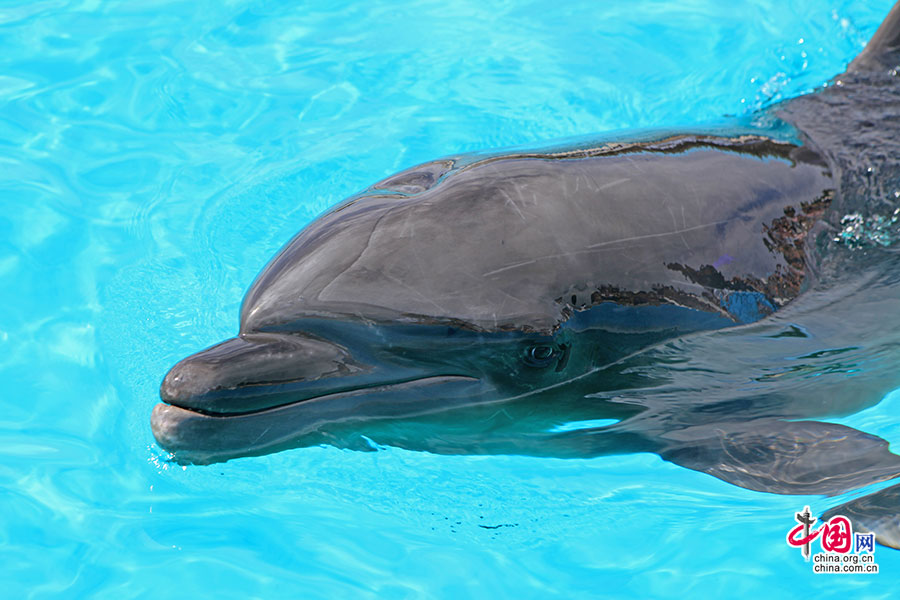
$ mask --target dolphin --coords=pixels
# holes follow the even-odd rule
[[[861,54],[826,88],[771,107],[751,125],[622,134],[526,149],[476,153],[434,160],[391,176],[329,210],[297,234],[263,269],[243,299],[238,335],[179,361],[165,376],[150,422],[155,439],[180,463],[206,464],[317,444],[363,449],[382,444],[438,453],[586,457],[644,451],[745,488],[779,494],[837,494],[900,476],[900,459],[883,439],[827,420],[872,406],[900,383],[892,356],[896,356],[900,254],[891,246],[900,216],[900,2]],[[895,486],[839,507],[884,544],[900,548],[900,489]]]

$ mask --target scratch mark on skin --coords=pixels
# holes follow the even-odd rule
[[[505,204],[511,206],[523,221],[528,221],[524,215],[515,202],[508,193],[504,190],[500,188],[500,192],[506,199]]]
[[[350,272],[363,257],[368,250],[376,234],[379,230],[382,221],[392,213],[396,209],[390,208],[379,216],[369,233],[365,244],[357,255],[350,264],[341,271],[340,276]],[[320,290],[319,297],[325,297],[331,286],[337,278]]]
[[[507,299],[511,300],[518,304],[522,303],[522,299],[511,294],[507,291],[501,288],[497,288],[497,292],[501,293],[504,297],[501,302],[500,306],[498,308],[498,312],[502,314],[507,304]],[[476,276],[469,273],[464,273],[467,277],[473,281],[476,285],[480,285],[481,283],[480,279]]]
[[[415,221],[413,218],[415,215],[414,211],[408,211],[404,220],[402,229],[401,236],[410,237],[410,238],[415,237]]]
[[[429,303],[444,313],[449,313],[450,311],[446,307],[442,306],[418,290],[399,279],[387,273],[382,273],[382,276],[392,282],[406,289],[426,302]]]
[[[528,203],[525,199],[522,188],[520,186],[516,186],[514,189],[515,189],[519,198],[519,200],[522,204],[524,206]],[[533,198],[536,198],[536,195],[533,195]]]
[[[626,242],[676,235],[680,235],[687,232],[715,226],[728,222],[727,219],[668,232],[623,238],[599,243],[588,246],[586,250],[568,252],[548,255],[529,260],[511,264],[482,274],[483,277],[492,276],[510,270],[534,264],[542,260],[549,260],[584,254],[589,254],[597,251],[618,249],[618,247],[608,248],[605,247]],[[682,241],[687,245],[686,240],[681,236]]]
[[[507,408],[501,408],[496,411],[488,417],[487,421],[493,421],[499,417],[503,417],[507,421],[513,424],[516,420],[509,412]]]
[[[672,210],[671,206],[667,205],[666,203],[666,207],[672,218],[672,222],[673,226],[674,227],[678,228],[677,221],[675,214]]]
[[[597,248],[622,242],[623,242],[662,237],[681,234],[691,231],[702,229],[723,224],[729,222],[726,220],[718,221],[677,230],[669,232],[636,236],[603,242],[588,246],[588,248]]]
[[[534,264],[542,260],[549,260],[585,254],[590,254],[610,250],[619,250],[619,247],[613,247],[613,248],[591,249],[553,254],[548,255],[529,260],[511,264],[494,270],[483,273],[481,277],[487,277],[501,273],[510,270]]]
[[[609,188],[619,185],[626,182],[630,181],[630,178],[622,178],[617,180],[598,186],[596,191],[602,191]]]
[[[268,431],[273,427],[270,425],[257,436],[257,438],[251,442],[251,446],[255,445],[259,440],[263,438]]]
[[[400,235],[400,237],[406,237],[415,240],[415,217],[416,215],[414,211],[408,211],[404,221]],[[427,266],[421,257],[421,249],[419,245],[413,242],[410,246],[412,251],[415,264],[417,266],[420,273],[425,273],[429,270]]]

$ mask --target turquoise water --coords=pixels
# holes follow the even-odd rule
[[[268,257],[325,207],[401,168],[447,154],[622,128],[689,124],[751,114],[754,109],[821,86],[857,53],[889,9],[891,1],[693,2],[388,2],[47,2],[0,3],[0,329],[3,409],[0,415],[0,559],[4,597],[15,598],[546,597],[840,596],[888,598],[900,567],[900,552],[879,548],[877,576],[816,576],[783,538],[804,503],[820,511],[843,500],[753,493],[643,454],[588,460],[436,456],[387,448],[371,453],[312,448],[186,470],[168,461],[150,434],[149,417],[162,376],[177,359],[235,333],[241,296]],[[900,444],[899,393],[843,421]]]

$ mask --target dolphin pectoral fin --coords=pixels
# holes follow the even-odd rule
[[[855,499],[827,511],[821,519],[827,520],[836,515],[842,515],[849,518],[855,530],[864,533],[872,532],[880,544],[894,548],[900,549],[900,483],[874,493]]]
[[[890,452],[886,440],[842,425],[812,421],[784,421],[773,419],[758,419],[744,422],[716,423],[671,431],[659,436],[661,445],[657,452],[664,459],[684,467],[703,472],[746,489],[781,494],[816,494],[833,495],[900,475],[900,457]]]

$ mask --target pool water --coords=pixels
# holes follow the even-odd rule
[[[787,497],[747,491],[645,454],[585,460],[430,455],[388,448],[365,453],[318,446],[204,467],[180,467],[155,445],[148,422],[162,376],[179,358],[236,333],[241,297],[268,258],[323,209],[393,172],[443,155],[623,128],[686,125],[748,116],[761,107],[822,86],[857,54],[891,7],[891,0],[721,3],[713,0],[543,3],[514,0],[375,2],[117,2],[44,0],[0,3],[0,376],[0,487],[2,595],[9,598],[354,598],[737,597],[889,597],[900,566],[900,552],[878,548],[879,575],[818,576],[783,539],[804,503],[820,511],[847,498]],[[843,422],[900,444],[900,392]]]

